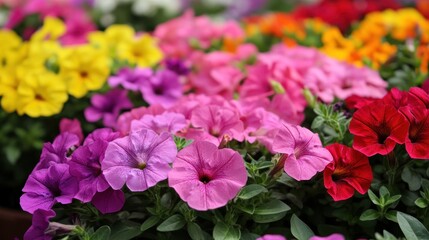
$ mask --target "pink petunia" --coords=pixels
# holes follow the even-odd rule
[[[182,114],[166,112],[162,114],[154,116],[155,115],[144,115],[140,120],[136,120],[132,121],[131,126],[131,131],[137,131],[143,129],[149,129],[159,134],[163,132],[168,132],[174,134],[179,131],[183,129],[188,125],[185,118]]]
[[[60,133],[67,132],[72,133],[78,136],[79,140],[79,142],[82,142],[84,138],[84,136],[82,130],[81,125],[78,119],[75,118],[73,119],[62,118],[60,122]]]
[[[329,151],[323,147],[318,135],[305,128],[295,125],[289,125],[283,124],[275,138],[273,144],[273,149],[275,152],[285,154],[281,157],[286,158],[284,162],[284,170],[288,175],[297,180],[309,180],[318,172],[323,171],[328,164],[333,160],[333,158]]]
[[[136,132],[131,132],[129,136],[117,139],[109,143],[105,153],[105,157],[101,165],[104,176],[111,187],[115,190],[119,190],[126,184],[131,191],[144,191],[159,182],[167,178],[167,175],[171,168],[169,164],[174,160],[177,152],[176,146],[170,134],[165,132],[159,135],[151,130],[141,130]]]
[[[243,159],[239,153],[227,148],[219,149],[214,144],[204,141],[196,141],[179,152],[168,177],[169,186],[175,189],[183,201],[187,202],[191,208],[201,211],[205,211],[209,209],[215,209],[226,205],[228,201],[234,198],[247,181],[247,173]]]

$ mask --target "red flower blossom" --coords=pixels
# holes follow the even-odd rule
[[[421,88],[416,87],[412,87],[409,91],[409,100],[410,104],[415,105],[419,105],[424,107],[427,109],[429,109],[429,94],[426,92]]]
[[[358,95],[353,95],[351,96],[346,98],[345,101],[346,107],[351,110],[354,109],[359,109],[377,100],[378,99],[373,98],[357,96]]]
[[[408,92],[399,90],[395,88],[393,88],[382,98],[383,102],[388,105],[392,105],[397,109],[404,107],[408,105],[409,94]]]
[[[367,157],[361,153],[347,146],[336,143],[326,147],[330,152],[334,159],[324,170],[324,186],[335,201],[345,200],[353,196],[355,190],[362,194],[365,194],[369,188],[373,178],[372,170]]]
[[[413,106],[409,106],[401,108],[401,112],[407,119],[410,124],[408,137],[405,142],[406,149],[411,158],[422,159],[429,159],[429,110],[423,107],[419,106],[420,107]]]
[[[397,143],[402,144],[404,143],[408,135],[409,123],[404,116],[397,111],[393,105],[387,105],[381,101],[378,101],[365,106],[355,112],[350,123],[350,131],[354,136],[353,148],[368,156],[372,156],[378,153],[384,155],[385,155],[392,151]]]

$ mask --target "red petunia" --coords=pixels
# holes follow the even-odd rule
[[[402,91],[396,88],[394,88],[390,90],[382,99],[383,102],[388,105],[392,105],[397,109],[407,106],[409,103],[409,93],[405,91]]]
[[[408,137],[405,142],[405,146],[408,153],[412,158],[421,159],[429,159],[429,110],[421,106],[408,106],[400,109],[402,114],[405,116],[410,124]]]
[[[362,97],[357,95],[353,95],[351,96],[346,98],[345,101],[346,107],[351,110],[356,109],[356,110],[362,108],[362,107],[367,105],[379,99],[367,97]]]
[[[368,156],[372,156],[378,153],[379,154],[385,155],[392,151],[397,143],[402,144],[404,143],[408,135],[409,123],[403,115],[399,113],[394,106],[385,104],[381,101],[377,101],[365,106],[355,112],[350,123],[350,132],[354,135],[353,148]]]
[[[336,143],[326,147],[332,155],[334,159],[330,164],[328,164],[324,171],[324,184],[327,191],[335,201],[345,200],[353,196],[355,190],[362,194],[365,194],[369,188],[373,178],[372,170],[368,158],[361,153],[347,146]]]
[[[416,87],[412,87],[409,91],[409,101],[411,105],[419,105],[429,109],[429,94],[426,92],[421,88]]]

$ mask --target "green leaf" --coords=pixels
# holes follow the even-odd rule
[[[257,223],[268,223],[277,221],[281,219],[285,216],[287,212],[283,212],[279,213],[266,215],[258,215],[256,214],[252,216],[252,219]]]
[[[21,154],[20,150],[17,147],[10,145],[6,147],[5,147],[4,151],[6,156],[6,158],[11,165],[15,165]]]
[[[397,219],[397,211],[393,210],[388,211],[385,215],[384,214],[385,218],[389,220],[397,223],[398,222]]]
[[[143,232],[149,229],[157,224],[161,219],[157,216],[152,216],[150,217],[144,221],[140,228],[141,231]]]
[[[390,197],[390,193],[388,189],[384,186],[382,186],[381,188],[380,186],[379,193],[381,198],[388,199]]]
[[[389,205],[394,203],[398,201],[402,196],[400,195],[395,195],[391,197],[386,201],[385,205]]]
[[[320,128],[323,124],[324,123],[324,119],[320,116],[317,116],[313,121],[311,127],[311,129],[314,129],[312,130]]]
[[[96,230],[95,233],[92,234],[90,239],[93,240],[102,240],[109,239],[110,237],[110,227],[108,226],[103,226]]]
[[[421,180],[422,180],[421,176],[417,173],[411,170],[410,168],[406,167],[405,167],[402,172],[401,177],[402,180],[407,183],[410,190],[413,191],[417,191],[421,186]]]
[[[140,228],[140,224],[138,224],[134,222],[128,221],[124,221],[126,222],[119,222],[113,225],[111,229],[111,236],[109,240],[128,240],[132,239],[141,234]]]
[[[192,240],[203,240],[212,238],[210,236],[202,230],[198,224],[191,222],[189,224],[188,222],[187,229],[188,233]]]
[[[379,206],[381,205],[380,200],[372,191],[372,190],[369,189],[368,191],[368,195],[370,199],[374,204]]]
[[[381,216],[379,212],[373,209],[369,209],[365,211],[361,214],[361,215],[359,219],[362,221],[369,221],[377,219]]]
[[[262,185],[254,184],[250,184],[242,189],[239,194],[238,197],[238,198],[246,200],[254,197],[260,194],[261,193],[269,191],[264,187]]]
[[[288,205],[281,201],[277,199],[272,199],[274,200],[270,200],[269,202],[259,206],[256,208],[254,214],[261,215],[270,215],[285,212],[289,211],[291,209]]]
[[[301,220],[294,214],[293,214],[291,218],[291,223],[290,221],[291,227],[291,231],[293,236],[299,240],[307,240],[311,238],[311,237],[315,235],[313,231]]]
[[[175,214],[167,219],[158,226],[157,229],[158,231],[163,232],[175,231],[180,229],[184,227],[186,225],[186,221],[183,216],[179,214]]]
[[[422,198],[418,198],[415,202],[416,205],[420,208],[427,208],[429,205],[428,201],[427,200]]]
[[[241,235],[240,230],[230,225],[228,225],[222,222],[218,222],[215,226],[213,230],[213,236],[214,240],[239,240]]]
[[[407,240],[416,240],[429,239],[429,232],[421,222],[412,216],[409,215],[398,211],[397,215],[397,219],[400,227]]]

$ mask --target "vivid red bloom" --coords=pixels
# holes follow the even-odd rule
[[[403,115],[397,111],[394,106],[385,104],[381,101],[378,101],[365,106],[355,112],[350,123],[350,132],[354,135],[353,148],[368,156],[372,156],[378,153],[379,154],[385,155],[392,151],[397,143],[402,144],[404,143],[408,135],[409,123]]]
[[[383,102],[388,105],[392,105],[397,109],[401,108],[399,107],[404,107],[408,105],[409,93],[405,91],[402,91],[396,88],[392,88],[383,98]]]
[[[421,88],[416,87],[412,87],[409,91],[409,100],[410,104],[415,105],[420,105],[426,108],[427,109],[429,109],[429,94],[426,92]]]
[[[346,107],[351,110],[354,109],[359,109],[377,100],[378,99],[366,97],[362,97],[357,95],[353,95],[351,96],[346,98],[345,101]]]
[[[422,159],[429,159],[429,109],[419,106],[408,106],[401,109],[402,114],[406,117],[410,124],[409,133],[407,138],[405,142],[406,149],[411,158]]]
[[[345,200],[353,196],[355,190],[362,194],[365,194],[369,188],[373,178],[372,170],[369,162],[368,157],[350,147],[336,143],[326,147],[330,152],[334,159],[324,170],[324,186],[335,201]]]

